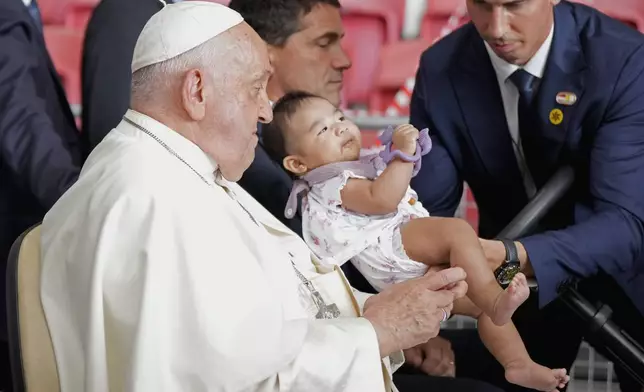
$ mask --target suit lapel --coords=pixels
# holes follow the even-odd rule
[[[470,37],[464,40],[466,47],[464,47],[458,63],[450,73],[450,78],[454,88],[472,144],[489,175],[497,179],[502,179],[505,193],[509,191],[511,195],[527,197],[523,186],[523,182],[514,153],[513,146],[504,110],[502,97],[495,72],[482,41],[471,25]]]
[[[561,149],[565,142],[571,123],[571,119],[575,117],[580,100],[584,92],[584,82],[586,65],[576,31],[576,25],[568,4],[563,3],[555,8],[555,30],[552,44],[543,78],[536,99],[536,106],[539,128],[539,151],[544,163],[541,167],[540,173],[534,173],[536,177],[540,178],[541,186],[556,170]],[[576,97],[576,103],[569,105],[557,103],[556,96],[561,92],[573,93]]]

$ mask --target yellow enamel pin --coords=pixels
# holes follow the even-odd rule
[[[550,112],[549,116],[550,122],[554,125],[559,125],[563,120],[563,112],[559,109],[554,109]]]

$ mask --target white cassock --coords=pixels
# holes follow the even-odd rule
[[[53,341],[63,392],[135,391],[139,392],[188,391],[342,391],[373,392],[394,390],[390,375],[402,362],[402,352],[381,361],[375,332],[369,321],[358,316],[366,294],[353,292],[340,270],[319,264],[303,241],[269,213],[237,185],[214,175],[217,166],[197,146],[153,119],[131,110],[125,116],[149,131],[150,135],[123,121],[91,154],[78,181],[45,216],[42,229],[42,301]],[[312,282],[327,304],[335,304],[341,312],[339,319],[315,319],[318,309],[290,261]]]

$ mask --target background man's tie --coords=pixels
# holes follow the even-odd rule
[[[38,5],[36,0],[32,0],[28,6],[27,7],[30,14],[31,15],[34,22],[38,28],[38,29],[42,31],[42,21]]]
[[[519,137],[517,143],[523,151],[523,156],[525,160],[525,164],[538,190],[542,183],[542,179],[534,178],[540,171],[537,165],[539,165],[538,136],[538,119],[536,115],[536,110],[533,105],[537,90],[536,85],[539,78],[522,69],[517,69],[509,78],[512,83],[517,87],[520,95],[518,106],[519,132]]]

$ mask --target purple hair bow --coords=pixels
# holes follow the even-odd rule
[[[427,154],[432,149],[432,142],[428,133],[428,129],[426,128],[420,131],[417,148],[415,154],[411,156],[399,150],[392,150],[392,137],[394,130],[392,126],[389,126],[379,137],[380,142],[385,146],[384,150],[380,152],[380,156],[386,164],[397,158],[407,162],[414,162],[414,167],[412,176],[415,176],[419,171],[421,167],[421,157]]]

